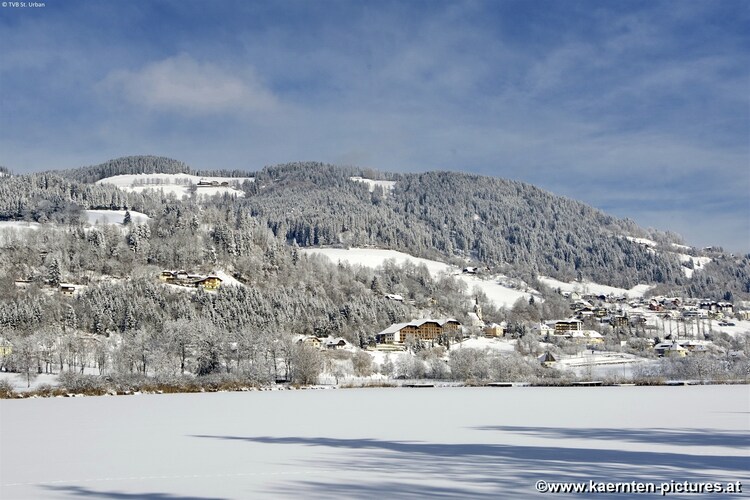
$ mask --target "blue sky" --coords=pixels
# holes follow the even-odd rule
[[[407,1],[82,1],[50,0],[41,8],[0,8],[0,164],[19,172],[95,164],[123,155],[154,154],[177,158],[197,168],[234,168],[256,170],[265,165],[304,160],[360,165],[388,171],[457,170],[527,181],[650,227],[679,232],[693,245],[721,245],[732,251],[750,251],[750,29],[750,3],[743,1],[479,1],[475,2]]]

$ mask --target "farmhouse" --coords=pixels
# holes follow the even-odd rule
[[[218,289],[221,285],[222,279],[217,276],[213,275],[206,276],[193,274],[188,274],[185,270],[175,271],[164,270],[160,273],[159,278],[160,280],[170,284],[188,287],[202,288],[205,290],[213,291]]]
[[[376,335],[376,342],[380,344],[385,344],[404,343],[407,339],[420,340],[435,340],[444,335],[454,335],[460,331],[461,325],[457,320],[449,318],[450,319],[424,319],[416,320],[406,323],[393,324]]]
[[[326,349],[331,350],[345,349],[351,347],[351,344],[343,338],[337,337],[335,338],[330,336],[322,340],[322,344]]]
[[[220,286],[222,282],[221,278],[214,276],[209,276],[199,279],[195,283],[195,287],[200,287],[206,290],[217,290]]]
[[[492,323],[484,328],[485,337],[503,337],[505,333],[507,325],[506,321],[499,324],[495,323]]]
[[[680,345],[677,341],[672,341],[670,342],[663,342],[655,346],[654,349],[657,355],[664,357],[684,357],[688,354],[688,350]]]

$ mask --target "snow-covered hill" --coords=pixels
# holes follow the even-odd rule
[[[425,265],[432,276],[437,276],[442,273],[453,275],[458,279],[466,283],[468,293],[471,294],[474,289],[478,288],[498,307],[510,307],[520,298],[528,299],[535,291],[531,289],[523,290],[513,289],[499,284],[497,279],[483,279],[474,275],[464,274],[455,266],[437,261],[420,258],[404,253],[392,250],[369,248],[340,249],[336,248],[306,248],[300,250],[304,253],[325,255],[334,262],[346,262],[352,265],[359,265],[375,269],[382,265],[386,260],[393,259],[399,265],[410,262],[416,265]]]
[[[191,186],[196,185],[198,196],[210,196],[227,193],[241,197],[245,194],[238,188],[241,183],[247,180],[252,182],[255,178],[225,177],[203,177],[187,174],[130,174],[126,175],[117,175],[99,180],[96,184],[109,184],[114,185],[125,191],[132,192],[142,192],[147,189],[162,190],[165,194],[172,193],[179,198],[190,194]]]

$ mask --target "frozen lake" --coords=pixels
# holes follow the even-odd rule
[[[514,498],[535,496],[535,481],[649,481],[659,484],[671,481],[740,481],[750,490],[750,391],[747,386],[693,386],[689,387],[463,388],[319,390],[10,400],[0,400],[0,498],[210,499],[229,498]]]

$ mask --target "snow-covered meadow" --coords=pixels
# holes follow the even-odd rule
[[[573,281],[568,283],[548,277],[540,276],[539,280],[547,286],[553,289],[559,289],[564,292],[570,292],[587,293],[605,295],[622,295],[631,298],[636,298],[643,297],[646,292],[652,287],[649,285],[641,284],[637,285],[630,289],[626,289],[599,284],[591,282],[579,282]]]
[[[93,225],[97,224],[112,225],[116,225],[123,224],[126,212],[125,210],[84,210],[88,223]],[[130,211],[132,222],[138,224],[145,224],[150,218],[146,215],[136,211]]]
[[[679,387],[464,388],[315,390],[10,400],[0,400],[0,498],[92,498],[212,499],[227,498],[522,498],[536,496],[535,481],[649,481],[659,484],[672,481],[739,481],[750,488],[749,425],[750,392],[747,386],[691,386]]]
[[[348,249],[332,248],[305,248],[300,250],[304,253],[324,255],[334,262],[345,262],[351,265],[359,265],[364,267],[375,268],[382,266],[386,260],[393,260],[399,265],[409,262],[418,265],[425,265],[430,274],[435,277],[443,273],[453,275],[467,285],[467,292],[471,293],[475,288],[479,288],[497,307],[511,307],[520,298],[528,300],[534,290],[518,290],[501,285],[496,279],[483,279],[474,275],[464,274],[456,267],[442,262],[416,257],[405,253],[392,250],[372,248],[352,248]]]
[[[203,177],[187,174],[127,174],[118,175],[99,180],[96,184],[109,184],[114,185],[125,191],[132,192],[142,192],[147,189],[160,190],[166,194],[173,193],[179,198],[189,195],[191,185],[197,185],[201,182],[208,183],[214,182],[219,185],[203,186],[198,187],[197,193],[202,196],[212,196],[218,194],[232,194],[240,197],[245,196],[243,192],[236,189],[234,184],[238,185],[246,180],[255,181],[252,177],[245,178],[231,177]],[[228,183],[222,187],[221,183]]]

